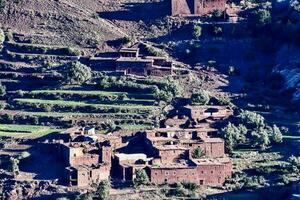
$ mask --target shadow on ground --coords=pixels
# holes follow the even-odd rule
[[[122,6],[124,10],[112,11],[104,12],[100,12],[99,15],[102,18],[112,20],[136,21],[141,21],[139,20],[146,21],[155,20],[155,19],[169,15],[171,9],[170,5],[167,0],[158,2],[140,3],[127,3]]]
[[[64,172],[65,166],[62,160],[58,155],[58,153],[54,147],[40,142],[47,140],[50,141],[53,139],[58,139],[59,135],[58,133],[52,133],[48,135],[35,140],[29,145],[33,146],[27,150],[30,154],[30,157],[25,159],[20,162],[20,171],[31,173],[35,174],[34,179],[37,180],[61,180],[64,176]]]

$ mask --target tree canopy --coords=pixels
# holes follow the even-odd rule
[[[108,198],[110,189],[110,185],[108,181],[101,181],[98,185],[96,189],[95,195],[95,199],[98,200],[106,200]]]
[[[191,98],[192,104],[199,105],[205,105],[209,102],[210,98],[209,93],[207,91],[203,90],[199,90],[198,92],[192,94]]]
[[[135,172],[135,177],[133,183],[134,181],[134,186],[137,187],[148,184],[149,183],[149,179],[147,174],[146,174],[145,170],[141,169],[137,169]]]
[[[76,61],[77,62],[73,62],[67,65],[64,72],[63,71],[63,75],[67,83],[74,84],[82,84],[91,79],[92,75],[91,69],[87,66],[81,63]]]

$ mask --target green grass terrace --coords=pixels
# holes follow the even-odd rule
[[[29,92],[32,94],[49,94],[68,95],[93,95],[105,97],[119,97],[125,95],[129,98],[133,99],[134,98],[138,99],[142,99],[145,101],[154,101],[155,96],[152,94],[143,94],[135,93],[121,92],[107,91],[89,90],[36,90]]]
[[[121,108],[134,109],[151,110],[159,107],[150,105],[132,104],[134,103],[128,104],[101,104],[79,101],[71,101],[59,100],[55,100],[35,99],[27,99],[23,98],[25,99],[16,99],[13,101],[29,104],[45,104],[52,105],[71,106],[89,106],[99,108],[116,108],[123,109]]]
[[[46,126],[41,126],[27,125],[7,124],[0,124],[0,136],[10,137],[19,138],[38,138],[47,135],[51,133],[63,131],[59,129]]]

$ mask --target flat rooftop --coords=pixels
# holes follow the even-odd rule
[[[134,154],[128,154],[120,153],[116,153],[115,155],[120,161],[133,160],[147,160],[147,155],[142,153]]]
[[[128,52],[132,53],[130,52],[134,53],[140,50],[138,49],[140,48],[133,48],[127,47],[129,48],[124,47],[120,49],[119,52]]]
[[[230,159],[228,157],[224,157],[222,158],[208,158],[196,159],[192,159],[192,163],[193,161],[196,165],[200,166],[199,165],[201,166],[202,165],[224,165],[222,164],[230,162]]]
[[[154,147],[158,149],[159,150],[163,150],[161,151],[166,150],[187,150],[187,148],[183,147],[180,145],[157,145]]]
[[[117,59],[116,62],[140,62],[149,63],[153,63],[153,60],[151,59],[145,59],[137,57],[121,57]]]

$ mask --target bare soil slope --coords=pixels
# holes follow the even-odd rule
[[[4,9],[0,13],[0,24],[6,28],[11,30],[11,32],[18,33],[18,40],[36,43],[63,45],[87,47],[97,47],[101,49],[106,49],[106,41],[119,39],[125,36],[125,34],[110,22],[104,19],[98,17],[98,13],[103,11],[107,6],[104,2],[96,0],[36,0],[32,1],[28,0],[20,0],[17,4],[12,1],[6,1]]]

